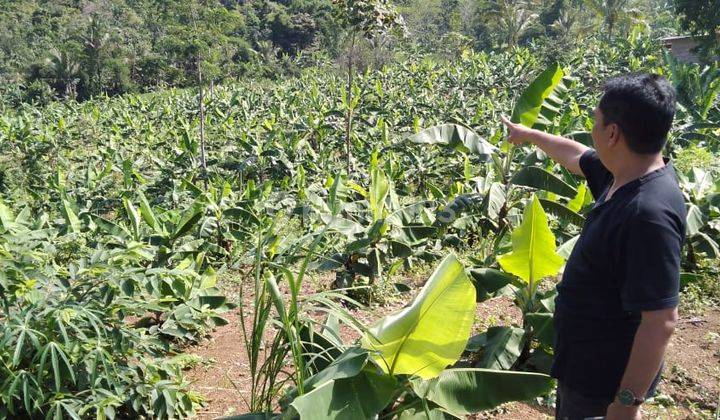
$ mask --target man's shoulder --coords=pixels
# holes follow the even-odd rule
[[[656,188],[640,189],[636,195],[629,201],[625,211],[624,223],[626,226],[649,225],[664,226],[669,227],[679,232],[685,231],[686,217],[686,207],[684,198],[678,186],[668,183],[662,188]]]

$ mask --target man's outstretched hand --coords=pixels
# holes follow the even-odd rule
[[[583,153],[589,149],[587,146],[573,140],[543,132],[539,130],[529,128],[525,126],[511,122],[505,116],[501,116],[502,123],[508,128],[508,135],[507,139],[510,143],[518,145],[526,143],[531,143],[541,149],[551,158],[577,175],[584,176],[579,165],[579,160]]]
[[[504,116],[500,116],[503,123],[508,129],[508,136],[507,140],[513,144],[520,145],[525,143],[532,142],[532,137],[534,130],[530,128],[526,127],[521,124],[517,124],[512,122]]]

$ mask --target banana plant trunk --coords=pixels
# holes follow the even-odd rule
[[[201,167],[205,190],[207,190],[208,184],[207,178],[206,157],[205,145],[204,126],[205,119],[204,100],[204,94],[202,73],[201,66],[201,58],[199,54],[197,57],[197,70],[199,94],[198,96],[199,118],[200,153]]]
[[[351,41],[348,56],[348,66],[347,81],[346,96],[347,100],[346,107],[346,119],[345,132],[346,154],[346,164],[348,172],[348,176],[352,172],[351,153],[351,133],[353,112],[352,105],[352,95],[353,73],[353,57],[355,46],[355,39],[356,35],[354,30],[351,35]]]

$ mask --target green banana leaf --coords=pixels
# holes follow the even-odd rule
[[[369,358],[368,352],[358,347],[352,347],[336,357],[333,361],[327,364],[325,368],[306,380],[304,384],[305,391],[309,392],[318,387],[330,381],[356,377],[365,367]],[[297,389],[293,389],[283,398],[289,401],[291,401],[297,398]],[[317,352],[319,349],[309,349],[313,352]],[[301,339],[306,340],[302,336]]]
[[[689,237],[694,235],[698,233],[705,223],[705,218],[703,213],[697,205],[693,204],[689,204],[687,210],[686,222],[687,228],[686,235]]]
[[[702,232],[698,232],[692,239],[691,242],[693,247],[696,252],[704,252],[707,258],[720,258],[720,247],[717,242],[708,235]]]
[[[585,219],[586,218],[560,203],[553,201],[544,199],[540,199],[541,204],[545,210],[546,209],[548,213],[553,214],[559,218],[566,221],[574,224],[578,226],[583,226]]]
[[[512,184],[530,187],[537,189],[551,192],[569,198],[575,197],[578,193],[573,187],[554,174],[538,167],[532,166],[528,166],[517,171],[510,181]]]
[[[223,217],[229,218],[233,220],[237,220],[247,224],[260,225],[260,220],[252,212],[240,207],[230,208],[223,210]]]
[[[172,241],[184,235],[191,230],[195,226],[202,216],[205,210],[205,204],[200,200],[196,200],[182,215],[180,220],[176,226],[175,230],[171,237]]]
[[[320,420],[324,419],[363,420],[373,418],[391,402],[397,383],[394,377],[375,372],[371,369],[366,369],[353,377],[328,381],[320,385],[311,391],[295,399],[290,405],[299,413],[301,420]]]
[[[557,252],[560,256],[567,260],[570,256],[575,245],[580,235],[577,235],[567,240],[561,245],[558,247]]]
[[[154,231],[158,232],[160,229],[160,225],[146,197],[142,192],[138,192],[138,195],[140,203],[140,212],[142,216],[145,221]]]
[[[363,347],[371,350],[373,358],[384,371],[393,374],[417,375],[425,379],[435,377],[447,366],[456,362],[464,349],[474,320],[476,292],[462,265],[454,255],[449,255],[440,264],[410,306],[395,314],[383,318],[370,328],[362,339]]]
[[[529,313],[525,315],[525,322],[533,327],[533,336],[544,346],[548,348],[552,348],[554,339],[554,328],[552,319],[553,315],[550,313]]]
[[[536,195],[532,197],[531,204],[526,207],[521,225],[512,232],[512,240],[513,252],[497,257],[497,259],[502,268],[507,272],[515,275],[531,285],[545,277],[557,274],[564,261],[562,257],[556,252],[555,237],[548,225],[547,217]]]
[[[301,326],[298,335],[301,340],[305,359],[305,365],[314,371],[317,371],[319,375],[334,362],[342,357],[342,351],[334,337],[327,335],[322,331],[315,331],[312,324],[308,323]],[[358,368],[358,372],[362,367],[364,363]],[[307,382],[304,386],[308,387]]]
[[[17,223],[17,219],[12,210],[8,207],[5,204],[1,199],[0,201],[0,224],[2,228],[8,231],[16,231],[21,225]]]
[[[370,192],[368,198],[370,208],[373,214],[373,220],[377,221],[385,217],[385,200],[389,192],[390,185],[387,177],[383,170],[376,166],[371,169],[371,177]]]
[[[507,198],[506,190],[505,186],[497,182],[493,182],[488,190],[486,197],[486,207],[487,215],[491,220],[495,220],[499,217],[500,211]]]
[[[582,182],[577,189],[577,195],[570,201],[568,203],[567,207],[574,212],[579,212],[584,206],[588,205],[592,201],[592,197],[586,183]]]
[[[68,225],[68,230],[77,233],[81,231],[81,221],[73,210],[71,204],[67,200],[63,199],[62,202],[63,206],[61,207],[61,211]]]
[[[702,279],[704,275],[700,274],[685,272],[681,272],[680,275],[680,286],[681,290],[685,288],[688,284],[694,283]]]
[[[476,363],[476,367],[491,369],[500,369],[507,370],[511,368],[521,354],[525,332],[522,328],[507,326],[497,326],[489,328],[486,332],[476,339],[482,344],[482,358]]]
[[[415,379],[411,380],[412,387],[418,395],[431,401],[450,412],[462,415],[473,413],[493,408],[506,402],[527,400],[550,392],[553,386],[552,377],[542,374],[523,372],[467,368],[469,369],[448,369],[436,378],[426,381]]]
[[[556,92],[562,89],[562,80],[565,75],[562,69],[558,63],[554,63],[537,77],[523,92],[516,103],[511,118],[511,122],[520,123],[528,127],[532,127],[538,121],[538,117],[543,106],[547,100],[553,98]],[[559,103],[559,100],[554,101]]]
[[[354,377],[360,373],[367,363],[368,357],[368,352],[364,349],[356,347],[352,347],[345,351],[324,369],[311,377],[305,383],[306,389],[311,390],[328,381]]]
[[[123,203],[126,213],[127,217],[130,221],[133,232],[134,237],[138,238],[140,234],[141,222],[141,218],[140,214],[131,201],[126,198],[123,198]]]
[[[497,148],[485,140],[472,130],[466,127],[455,124],[444,124],[428,128],[408,137],[411,142],[423,144],[444,144],[461,151],[465,153],[473,153],[479,156],[482,161],[489,161],[492,155],[496,153]]]
[[[130,232],[126,228],[121,225],[115,223],[96,215],[91,215],[91,220],[105,233],[118,236],[123,236],[130,237]]]
[[[512,277],[498,270],[486,268],[470,269],[469,272],[470,276],[476,288],[476,301],[481,302],[486,300],[493,296],[494,293],[511,283],[513,279]]]

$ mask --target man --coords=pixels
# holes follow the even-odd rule
[[[675,93],[669,83],[660,76],[648,74],[632,74],[609,80],[604,87],[604,93],[596,109],[592,135],[594,150],[567,138],[552,135],[503,120],[509,130],[509,141],[515,144],[532,143],[574,173],[585,177],[596,202],[586,216],[585,224],[569,258],[558,291],[554,320],[556,331],[552,376],[558,379],[556,419],[569,420],[604,417],[608,420],[641,419],[639,405],[654,393],[660,374],[664,353],[677,321],[680,261],[685,231],[686,208],[672,164],[661,155],[675,112]]]

